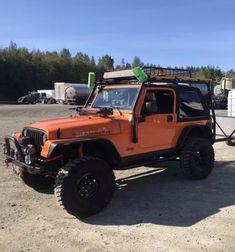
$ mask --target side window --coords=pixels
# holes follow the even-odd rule
[[[179,118],[187,118],[204,116],[205,115],[204,110],[200,97],[197,92],[193,91],[181,91],[180,96],[180,97]]]
[[[144,105],[143,103],[141,114],[144,115],[149,115],[154,113],[149,113],[149,112],[146,106],[146,103],[151,103],[155,106],[157,107],[156,112],[153,114],[168,114],[173,113],[174,97],[174,95],[172,91],[165,90],[148,90],[145,96],[144,103]]]
[[[155,95],[156,101],[158,108],[158,114],[166,114],[173,113],[173,111],[174,97],[173,92],[169,91],[158,91],[154,93],[156,94]]]

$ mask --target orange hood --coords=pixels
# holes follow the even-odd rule
[[[49,140],[58,139],[64,139],[91,136],[89,137],[96,136],[100,136],[110,134],[115,134],[120,133],[120,126],[119,121],[111,117],[105,117],[86,115],[78,116],[52,119],[41,121],[31,124],[27,125],[26,128],[32,128],[42,130],[46,132]]]

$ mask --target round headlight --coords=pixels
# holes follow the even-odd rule
[[[27,136],[27,129],[25,127],[22,132],[22,136],[25,137],[23,136]]]
[[[42,144],[44,144],[47,140],[47,134],[45,132],[42,137]]]

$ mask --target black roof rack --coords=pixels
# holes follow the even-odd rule
[[[191,71],[187,69],[175,68],[171,68],[153,67],[144,67],[142,68],[145,72],[150,78],[157,77],[169,76],[174,77],[192,77]]]
[[[142,67],[143,71],[147,74],[148,78],[145,82],[152,82],[171,83],[175,84],[186,83],[190,84],[191,83],[206,84],[210,87],[211,80],[209,79],[205,79],[193,77],[191,72],[189,69],[175,68],[150,67],[146,66],[147,67]],[[110,72],[105,73],[104,76],[107,75],[106,76],[101,83],[106,84],[126,84],[137,83],[141,84],[142,82],[138,81],[137,77],[133,74],[130,74],[131,69],[127,70],[125,70]]]

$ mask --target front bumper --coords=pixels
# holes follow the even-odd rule
[[[6,136],[5,139],[4,149],[4,153],[6,157],[5,163],[8,165],[10,163],[11,163],[23,169],[32,174],[38,174],[43,173],[45,169],[43,166],[33,165],[29,165],[25,163],[25,155],[22,149],[22,148],[16,138],[12,136]]]

